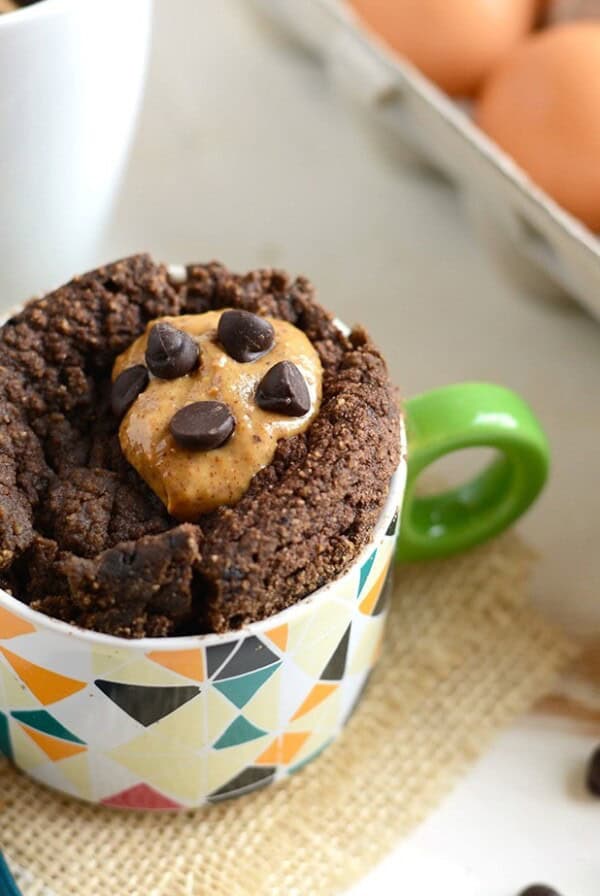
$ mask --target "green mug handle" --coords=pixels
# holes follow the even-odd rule
[[[406,422],[408,442],[408,470],[397,555],[400,561],[424,560],[459,552],[484,541],[504,530],[526,510],[540,493],[547,478],[550,453],[546,435],[529,406],[514,392],[493,384],[467,383],[448,386],[410,399],[406,404]],[[432,463],[450,453],[471,447],[491,447],[497,449],[499,457],[471,481],[451,490],[432,496],[415,496],[415,486],[422,471]]]

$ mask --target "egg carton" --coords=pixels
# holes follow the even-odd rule
[[[470,120],[468,104],[453,101],[406,61],[393,54],[361,26],[349,6],[340,0],[254,0],[255,4],[287,30],[302,45],[314,55],[337,90],[368,111],[373,120],[457,186],[462,204],[480,237],[507,271],[540,295],[550,297],[566,296],[573,298],[600,319],[600,239],[538,188],[507,154],[502,151]]]

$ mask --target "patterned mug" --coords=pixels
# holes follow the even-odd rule
[[[291,774],[316,757],[340,732],[356,705],[380,653],[390,588],[390,570],[399,528],[398,557],[402,560],[424,559],[464,549],[502,530],[529,506],[544,485],[548,466],[548,448],[544,434],[527,405],[515,394],[494,385],[465,384],[434,391],[407,402],[402,458],[371,541],[343,575],[276,616],[225,634],[130,641],[77,628],[34,611],[7,593],[0,591],[0,751],[31,777],[71,796],[113,807],[152,810],[188,809],[254,790]],[[461,487],[433,497],[416,497],[415,482],[423,468],[450,452],[475,445],[496,447],[500,457],[474,480]]]

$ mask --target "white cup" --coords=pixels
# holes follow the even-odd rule
[[[95,264],[99,243],[105,229],[126,160],[144,84],[151,25],[152,0],[43,0],[23,9],[0,16],[0,302],[6,306],[68,279],[74,270],[83,270]]]

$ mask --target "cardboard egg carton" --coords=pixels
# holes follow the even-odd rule
[[[407,62],[391,53],[359,24],[351,9],[341,0],[253,0],[259,7],[279,23],[320,61],[328,78],[341,93],[368,110],[373,119],[456,185],[464,207],[480,237],[507,271],[538,294],[546,296],[568,295],[600,318],[600,239],[532,183],[524,172],[470,120],[467,106],[452,100]]]

